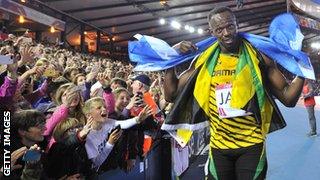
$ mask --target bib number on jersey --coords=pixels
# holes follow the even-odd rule
[[[243,116],[247,116],[251,114],[253,114],[240,109],[237,109],[230,107],[231,97],[232,88],[232,84],[223,84],[221,85],[217,85],[216,88],[216,102],[219,115],[220,118],[229,118]]]

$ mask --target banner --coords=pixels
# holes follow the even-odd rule
[[[63,31],[65,30],[65,22],[56,18],[52,17],[40,12],[27,7],[19,4],[10,0],[0,0],[0,9],[14,14],[23,16],[28,19],[30,19],[36,22],[52,27],[52,26],[56,29]]]

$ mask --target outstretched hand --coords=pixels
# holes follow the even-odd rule
[[[140,123],[142,122],[150,116],[152,115],[152,109],[148,104],[147,107],[146,105],[140,113],[139,112],[138,118],[138,122]]]

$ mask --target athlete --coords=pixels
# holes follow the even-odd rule
[[[178,78],[173,67],[165,71],[164,91],[166,100],[175,103],[172,114],[173,119],[183,116],[182,119],[192,119],[192,122],[198,126],[210,125],[210,151],[207,166],[209,172],[206,176],[207,179],[231,180],[238,179],[265,179],[267,170],[266,147],[266,134],[284,127],[285,123],[273,99],[274,96],[287,107],[294,107],[301,93],[304,81],[303,77],[296,77],[289,85],[274,62],[266,55],[260,52],[238,33],[238,26],[236,18],[232,10],[226,7],[218,7],[209,12],[208,18],[209,27],[212,35],[217,38],[216,42],[201,54],[195,58],[188,69]],[[183,41],[173,47],[180,53],[185,53],[197,49],[191,42]]]

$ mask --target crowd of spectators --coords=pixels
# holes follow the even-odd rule
[[[139,73],[133,72],[133,66],[128,62],[71,51],[58,46],[36,43],[26,34],[19,37],[9,34],[7,38],[1,41],[0,53],[2,57],[6,56],[11,58],[13,62],[6,64],[2,63],[0,67],[0,110],[11,112],[11,147],[12,179],[72,179],[83,178],[92,179],[103,173],[116,169],[129,173],[137,162],[145,157],[154,141],[160,138],[161,134],[160,127],[170,106],[164,99],[162,86],[163,80],[161,72],[153,73]]]

